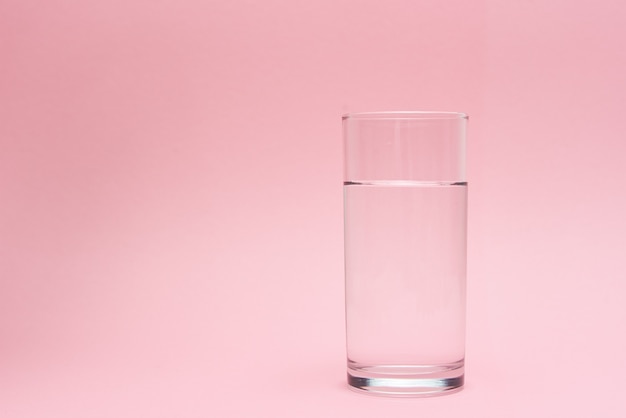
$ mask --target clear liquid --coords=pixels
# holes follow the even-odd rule
[[[464,357],[465,314],[466,228],[466,212],[467,190],[466,183],[435,183],[389,181],[362,183],[347,182],[344,186],[345,231],[347,348],[350,368],[396,375],[418,376],[422,373],[433,374],[461,366]]]

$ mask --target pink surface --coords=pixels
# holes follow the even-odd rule
[[[131,417],[508,416],[626,416],[626,401],[619,388],[626,370],[626,279],[626,169],[623,113],[626,103],[626,3],[619,1],[308,1],[148,1],[5,0],[0,5],[0,417]],[[470,184],[467,385],[462,393],[442,398],[393,400],[368,397],[347,391],[344,381],[343,276],[340,114],[349,110],[460,110],[470,114],[468,175]]]

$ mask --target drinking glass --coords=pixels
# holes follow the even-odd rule
[[[390,396],[427,396],[456,392],[462,388],[464,381],[464,354],[466,287],[466,234],[467,188],[465,173],[465,133],[468,115],[452,112],[374,112],[343,115],[344,161],[344,212],[347,367],[349,387],[357,391]]]

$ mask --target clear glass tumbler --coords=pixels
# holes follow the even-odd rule
[[[348,114],[343,116],[344,156],[344,200],[346,319],[348,378],[349,386],[357,391],[390,396],[431,396],[461,390],[464,381],[467,185],[465,175],[465,130],[468,117],[464,113],[442,112],[381,112]]]

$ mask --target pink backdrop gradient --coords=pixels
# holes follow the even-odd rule
[[[113,0],[108,2],[7,0],[0,2],[0,399],[1,417],[212,417],[427,416],[431,417],[626,416],[626,402],[619,389],[626,370],[626,219],[626,146],[623,117],[626,106],[626,3],[619,1],[462,1],[287,1]],[[470,188],[467,366],[467,387],[457,395],[423,400],[374,399],[348,391],[345,387],[340,113],[367,110],[450,110],[470,113],[468,172]]]

